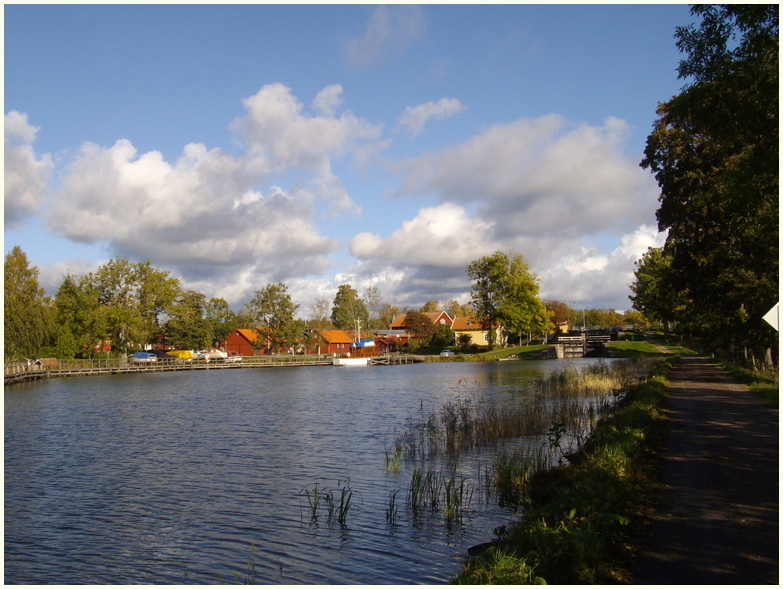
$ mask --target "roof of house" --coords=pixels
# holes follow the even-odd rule
[[[457,331],[484,330],[479,321],[473,317],[461,316],[463,317],[456,317],[452,325],[452,330]]]
[[[255,342],[258,338],[258,331],[251,329],[236,329],[235,331],[243,337],[249,342],[251,343]]]
[[[331,344],[336,343],[353,343],[353,341],[349,335],[345,331],[341,330],[322,330],[320,333],[321,336],[326,342]]]
[[[433,324],[438,325],[443,317],[448,325],[452,325],[452,318],[444,311],[436,311],[434,312],[423,312],[422,314],[426,316],[431,320]],[[405,320],[407,313],[402,313],[397,316],[391,324],[390,329],[403,329]]]

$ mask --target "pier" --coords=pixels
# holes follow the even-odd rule
[[[9,384],[47,378],[70,377],[115,374],[125,374],[182,371],[286,367],[303,366],[332,366],[332,355],[281,355],[277,356],[244,356],[240,362],[210,361],[198,360],[144,363],[134,364],[128,359],[119,358],[74,360],[42,359],[31,361],[22,361],[6,362],[4,368],[4,383]],[[368,365],[398,365],[425,362],[424,357],[403,354],[370,357]]]

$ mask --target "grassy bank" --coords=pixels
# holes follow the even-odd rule
[[[751,390],[765,402],[775,407],[779,407],[779,375],[777,370],[773,371],[766,371],[750,370],[738,367],[728,362],[715,360],[715,362],[724,370],[741,382],[749,386]]]
[[[644,536],[649,516],[653,487],[650,483],[657,461],[656,452],[664,405],[667,398],[666,375],[676,359],[663,360],[651,379],[632,388],[612,415],[600,421],[591,438],[580,452],[570,457],[570,463],[537,473],[530,478],[524,491],[526,507],[525,517],[513,527],[496,529],[497,538],[482,555],[467,562],[462,573],[453,581],[458,584],[519,584],[542,583],[556,584],[629,582],[630,578],[628,567],[635,549]]]

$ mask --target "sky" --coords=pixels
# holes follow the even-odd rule
[[[5,253],[18,244],[40,272],[39,283],[52,296],[66,274],[87,274],[114,257],[145,261],[181,279],[183,287],[224,299],[237,310],[270,282],[284,281],[302,317],[317,297],[332,301],[339,285],[348,283],[362,293],[369,284],[397,308],[418,308],[428,301],[470,302],[469,262],[498,251],[521,253],[539,280],[540,296],[580,308],[629,309],[634,264],[649,247],[660,247],[666,237],[657,231],[658,188],[650,172],[639,167],[658,104],[681,91],[674,28],[695,22],[686,4],[618,5],[8,5],[4,5]]]

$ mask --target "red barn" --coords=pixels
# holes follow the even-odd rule
[[[262,355],[262,351],[256,350],[253,346],[257,341],[259,337],[258,331],[254,329],[236,329],[221,343],[221,347],[226,351],[233,351],[243,356]]]

